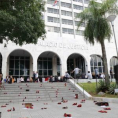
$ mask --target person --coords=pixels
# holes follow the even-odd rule
[[[21,83],[25,82],[24,81],[24,78],[22,76],[21,78]]]
[[[27,80],[28,84],[30,82],[30,78],[28,76]]]
[[[33,77],[32,78],[34,83],[35,81],[35,71],[33,71]]]
[[[112,83],[113,75],[113,70],[111,66],[110,71],[110,75],[111,81]]]
[[[90,72],[89,70],[87,74],[88,82],[91,82],[92,76],[92,74]]]
[[[97,66],[94,70],[95,72],[95,78],[98,78],[99,76],[98,77],[99,73]]]
[[[35,75],[35,82],[38,82],[38,72],[36,72]]]
[[[64,79],[64,81],[68,81],[66,80],[70,78],[70,74],[69,76],[68,72],[65,72]]]
[[[71,73],[75,72],[74,73],[74,76],[76,80],[79,76],[80,72],[81,68],[80,70],[76,65],[76,67]]]
[[[105,79],[105,74],[103,73],[101,73],[100,77],[101,79]]]

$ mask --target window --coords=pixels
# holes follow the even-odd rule
[[[59,23],[59,18],[52,17],[48,16],[48,22]]]
[[[59,33],[60,32],[60,28],[58,27],[52,27],[48,26],[47,29],[48,27],[48,32],[55,32]]]
[[[49,8],[47,9],[48,13],[50,13],[59,14],[59,10],[57,9]]]
[[[82,35],[83,36],[84,35],[84,31],[80,30],[76,30],[76,35]]]
[[[47,0],[47,4],[49,4],[53,5],[54,4],[54,0]],[[59,3],[58,0],[56,5],[59,6]]]
[[[62,32],[68,34],[74,34],[74,30],[72,29],[62,28]]]
[[[62,24],[73,25],[73,21],[72,20],[62,19]]]
[[[52,62],[52,58],[43,58],[39,57],[38,60],[37,65],[38,63],[37,68],[38,66],[38,71],[39,75],[44,77],[51,76],[53,71]]]
[[[79,10],[83,10],[83,6],[76,5],[72,6],[75,8],[73,9]]]
[[[72,12],[62,10],[61,13],[61,15],[67,16],[71,16],[72,18]]]
[[[113,70],[114,73],[114,66],[117,65],[118,65],[118,58],[114,56],[114,57],[111,58],[110,62],[110,66]]]
[[[90,63],[91,67],[91,72],[94,73],[94,69],[97,68],[100,75],[100,73],[103,73],[103,62],[101,57],[97,55],[91,55],[91,59]]]
[[[29,76],[30,68],[30,58],[29,57],[17,56],[10,56],[9,65],[9,75],[21,77],[22,76]]]
[[[78,2],[83,3],[83,0],[73,0],[74,2]]]
[[[61,2],[61,6],[64,7],[71,8],[72,7],[70,3]]]
[[[79,21],[75,21],[75,26],[78,26]],[[85,27],[85,23],[83,23],[82,22],[81,27]]]
[[[85,5],[86,4],[90,4],[89,3],[90,0],[84,0]]]

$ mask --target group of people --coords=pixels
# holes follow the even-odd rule
[[[4,81],[6,83],[11,83],[9,84],[13,83],[18,82],[24,83],[22,82],[42,82],[42,77],[39,77],[38,72],[34,72],[33,70],[33,75],[30,79],[28,76],[25,80],[23,77],[17,78],[17,79],[11,76],[6,76],[5,80],[4,78],[3,80],[3,76],[4,75],[0,74],[0,82]],[[69,75],[68,71],[67,73],[66,71],[64,76],[51,76],[47,77],[47,80],[50,82],[66,82],[68,79],[73,78]],[[72,72],[69,73],[74,73],[74,78],[77,79],[82,78],[82,73],[81,68],[80,70],[77,66]],[[105,74],[103,73],[99,73],[99,72],[98,68],[95,68],[94,71],[94,78],[98,78],[103,79],[105,78]],[[88,73],[85,75],[84,76],[85,79],[92,79],[93,77],[93,76],[89,70]],[[110,78],[112,79],[114,75],[113,70],[114,69],[110,68]]]

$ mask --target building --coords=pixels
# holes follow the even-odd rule
[[[77,14],[77,13],[81,12],[84,8],[88,7],[88,4],[89,0],[58,0],[57,5],[54,6],[54,0],[46,0],[46,7],[45,5],[46,12],[42,14],[44,15],[43,17],[44,21],[45,21],[47,34],[45,40],[43,40],[39,39],[37,45],[32,44],[22,45],[24,46],[19,46],[11,42],[9,42],[6,46],[6,41],[2,44],[0,44],[0,70],[3,74],[4,78],[7,75],[11,75],[18,78],[22,76],[27,77],[32,76],[33,72],[34,71],[38,71],[39,75],[45,77],[45,76],[56,75],[64,75],[65,72],[68,71],[70,72],[77,66],[82,69],[82,73],[87,73],[87,71],[92,71],[90,72],[94,73],[94,67],[98,67],[100,73],[104,72],[103,71],[102,55],[101,50],[100,44],[97,43],[93,46],[88,43],[84,40],[83,33],[84,28],[85,24],[84,24],[80,27],[79,31],[75,30],[77,29],[77,24],[80,20],[75,18]],[[114,38],[112,37],[111,42],[105,41],[106,46],[108,66],[108,70],[116,64],[118,64],[118,61],[115,46]],[[115,27],[116,37],[118,40],[118,26],[117,28],[118,17],[115,21]]]

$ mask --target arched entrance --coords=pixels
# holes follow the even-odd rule
[[[2,56],[0,52],[0,73],[2,73]]]
[[[86,67],[85,69],[86,63],[84,58],[82,58],[84,57],[79,54],[73,53],[75,54],[71,54],[68,58],[67,61],[67,70],[69,74],[72,74],[70,75],[74,77],[74,73],[71,73],[74,68],[77,67],[81,69],[83,74],[87,73],[86,72]]]
[[[94,78],[95,72],[94,74],[94,69],[97,68],[99,72],[99,74],[104,72],[103,67],[103,61],[101,56],[97,55],[93,55],[89,56],[91,57],[90,66],[91,64],[91,72]]]
[[[115,56],[113,56],[110,60],[110,69],[112,67],[114,73],[114,66],[117,65],[118,65],[118,58]]]
[[[60,67],[61,63],[60,65],[60,59],[57,54],[54,53],[49,51],[45,51],[47,52],[43,52],[38,58],[37,63],[37,70],[39,74],[39,76],[45,77],[49,76],[53,76],[51,75],[56,76],[54,75],[60,76]]]
[[[26,51],[21,49],[16,49],[18,50],[13,50],[15,51],[11,52],[8,58],[8,63],[9,61],[8,66],[8,71],[7,69],[8,75],[11,75],[16,78],[20,78],[21,76],[24,77],[25,80],[27,77],[30,77],[30,73],[32,72],[32,57],[29,52]]]

